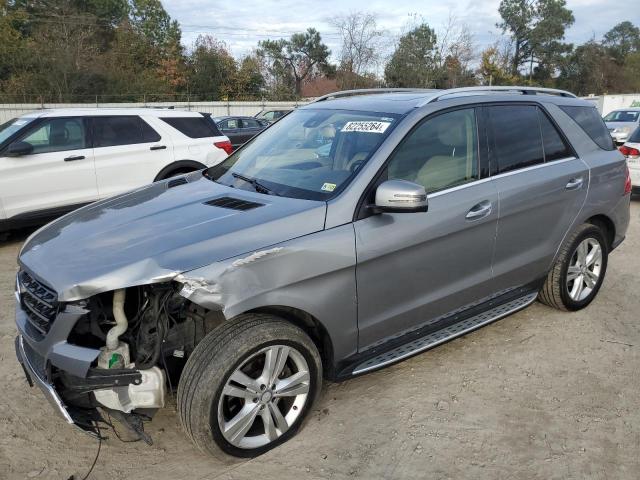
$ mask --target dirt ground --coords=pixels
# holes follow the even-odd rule
[[[91,479],[219,479],[267,478],[288,479],[322,478],[537,479],[640,479],[640,197],[632,200],[632,222],[625,242],[612,254],[604,286],[591,306],[578,313],[561,313],[537,303],[520,312],[466,336],[388,368],[344,383],[325,385],[323,395],[305,427],[293,440],[257,459],[225,464],[199,454],[183,436],[171,404],[146,427],[156,443],[151,448],[141,443],[122,443],[113,437],[104,443]],[[98,443],[63,423],[52,411],[39,390],[29,388],[14,355],[14,319],[13,284],[16,267],[15,258],[26,233],[21,231],[0,246],[0,479],[68,479],[72,474],[81,479],[93,461]]]

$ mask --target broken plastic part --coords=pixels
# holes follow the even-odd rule
[[[94,393],[96,400],[101,404],[108,408],[128,413],[135,409],[142,408],[162,408],[165,404],[165,390],[164,373],[159,367],[153,367],[149,369],[139,371],[142,377],[139,384],[130,384],[126,386],[107,389],[95,390]]]

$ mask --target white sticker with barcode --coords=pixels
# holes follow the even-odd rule
[[[359,132],[376,133],[380,134],[384,133],[391,124],[390,122],[368,121],[351,121],[347,122],[341,130],[341,132]]]

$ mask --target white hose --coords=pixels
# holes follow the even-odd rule
[[[106,346],[108,350],[115,350],[119,344],[119,336],[123,334],[128,328],[128,322],[124,311],[125,297],[125,289],[114,290],[113,301],[113,315],[116,323],[117,324],[108,331],[106,339]]]

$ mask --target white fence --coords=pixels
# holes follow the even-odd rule
[[[19,103],[0,104],[0,124],[11,119],[33,111],[46,109],[65,108],[148,108],[173,107],[178,110],[186,110],[210,113],[214,116],[233,115],[243,115],[252,116],[265,108],[294,107],[305,104],[307,102],[293,102],[232,101],[228,102],[163,102],[129,103],[45,103],[41,104],[33,103],[17,104]]]
[[[640,107],[640,94],[621,94],[619,95],[607,95],[583,97],[586,100],[594,102],[602,115],[605,115],[616,109],[634,107]]]

